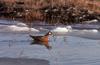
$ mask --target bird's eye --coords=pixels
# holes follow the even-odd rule
[[[50,32],[49,34],[51,34]]]

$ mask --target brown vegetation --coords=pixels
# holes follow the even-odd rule
[[[79,15],[79,11],[83,9],[84,10],[88,10],[93,12],[100,13],[100,2],[97,2],[93,0],[2,0],[4,1],[0,0],[0,2],[5,2],[6,5],[8,9],[6,10],[7,14],[6,15],[10,14],[9,15],[8,17],[13,17],[14,16],[16,18],[20,18],[24,20],[27,18],[27,21],[40,20],[44,20],[46,17],[47,19],[46,14],[46,13],[42,11],[44,8],[49,9],[55,7],[57,9],[62,9],[63,7],[67,7],[70,8],[71,7],[76,8],[75,11],[76,12],[71,14],[73,15],[74,13],[76,15],[77,13],[77,16],[81,16]],[[67,16],[62,16],[61,10],[60,10],[60,14],[61,12],[60,16],[64,17],[68,16],[65,11],[65,15]],[[58,19],[60,18],[55,17]],[[66,21],[65,19],[64,21]],[[67,21],[69,21],[68,19]],[[19,11],[20,10],[22,11]]]
[[[66,5],[73,4],[79,7],[84,7],[88,8],[86,7],[91,8],[94,6],[96,6],[96,8],[100,7],[99,3],[100,5],[100,2],[99,2],[92,0],[0,0],[0,3],[2,1],[3,2],[7,2],[5,3],[11,5],[17,2],[24,2],[25,3],[24,7],[37,9],[51,5],[52,6],[57,6]]]

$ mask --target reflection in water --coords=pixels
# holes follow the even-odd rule
[[[65,42],[67,42],[67,37],[65,35],[63,38],[64,43]]]
[[[36,44],[40,45],[44,45],[47,49],[51,49],[53,47],[50,46],[48,41],[43,41],[45,42],[40,41],[36,41],[32,40],[31,45]]]
[[[28,59],[22,58],[24,59],[20,58],[0,58],[0,65],[50,65],[48,60],[38,59]]]

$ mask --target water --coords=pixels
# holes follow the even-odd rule
[[[64,32],[64,29],[62,33],[61,32],[59,33],[60,32],[55,33],[53,32],[54,35],[51,35],[49,38],[49,43],[52,47],[52,49],[50,50],[46,49],[44,46],[38,45],[30,45],[31,41],[31,38],[29,37],[29,33],[25,31],[24,32],[18,31],[14,32],[16,31],[8,31],[4,30],[3,33],[1,30],[0,35],[0,57],[15,58],[31,58],[44,59],[49,61],[50,63],[50,65],[100,65],[100,39],[99,41],[100,37],[100,31],[96,32],[89,30],[73,30],[69,32]],[[35,35],[41,35],[45,34],[47,30],[43,32],[36,32],[36,31],[31,34]],[[6,26],[10,26],[12,25],[8,25]],[[6,27],[5,25],[4,28]],[[11,28],[10,30],[12,30]]]

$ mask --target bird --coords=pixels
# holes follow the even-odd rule
[[[49,44],[48,41],[49,43],[49,39],[48,38],[50,34],[51,36],[52,32],[48,31],[50,32],[47,33],[43,36],[36,36],[30,35],[30,36],[32,39],[32,43],[30,44],[35,44],[44,45],[47,49],[51,49],[52,48]]]

